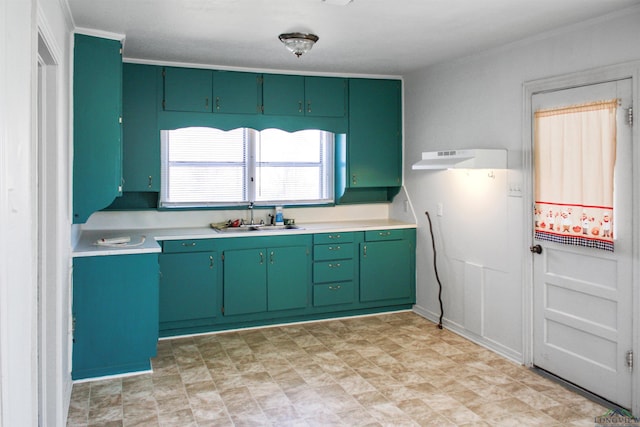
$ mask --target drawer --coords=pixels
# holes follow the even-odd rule
[[[215,239],[190,239],[188,240],[166,240],[162,242],[163,253],[195,252],[212,251],[216,249]]]
[[[345,259],[347,260],[328,261],[316,262],[314,265],[313,278],[315,283],[342,281],[346,281],[353,280],[354,272],[354,264],[352,259]]]
[[[404,229],[394,229],[392,230],[370,230],[365,232],[365,241],[370,241],[393,240],[400,240],[404,238]]]
[[[352,232],[341,233],[340,231],[336,233],[323,233],[314,235],[314,244],[321,244],[353,242],[354,240],[354,233]]]
[[[314,285],[313,292],[313,306],[324,306],[350,303],[354,302],[354,284],[351,280],[347,282],[342,282]]]
[[[354,254],[354,243],[333,243],[335,244],[319,245],[314,245],[314,260],[317,261],[329,260],[338,259],[353,258]]]

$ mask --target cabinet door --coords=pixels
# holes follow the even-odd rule
[[[305,77],[305,115],[310,116],[335,117],[344,117],[346,113],[345,93],[346,91],[346,80],[341,78],[321,77]]]
[[[185,68],[165,67],[164,72],[164,91],[163,110],[168,111],[211,112],[212,112],[213,76],[213,71],[210,70]]]
[[[394,241],[381,241],[361,243],[360,260],[360,302],[365,302],[386,300],[408,298],[412,296],[411,287],[413,283],[410,276],[412,272],[412,261],[409,242],[405,240],[398,240]]]
[[[352,188],[377,187],[396,187],[401,185],[401,86],[399,81],[388,80],[349,79],[349,113],[348,162],[349,178],[346,184]]]
[[[157,126],[157,110],[156,81],[158,74],[158,67],[146,65],[125,63],[123,67],[123,165],[124,191],[146,192],[147,191],[156,192],[160,191],[160,138]]]
[[[256,114],[260,112],[261,98],[261,94],[259,82],[260,74],[239,72],[223,71],[216,71],[213,78],[214,96],[214,112],[223,113]]]
[[[304,100],[304,76],[266,74],[263,77],[263,106],[265,115],[278,115],[303,116],[305,111]]]
[[[74,79],[73,84],[74,106],[74,122],[73,126],[74,140],[73,181],[73,223],[84,223],[91,214],[110,205],[117,196],[121,195],[122,187],[122,131],[121,127],[122,109],[122,65],[120,41],[76,34],[74,48]]]
[[[242,250],[230,250],[224,252],[224,312],[225,316],[263,312],[267,310],[267,249],[244,249]]]
[[[308,249],[304,246],[294,246],[292,247],[285,247],[268,249],[268,296],[267,298],[269,311],[303,308],[307,306],[309,287],[309,270],[310,262]]]
[[[160,254],[160,261],[161,276],[160,281],[160,323],[215,318],[218,308],[216,301],[217,279],[216,252],[186,252],[180,253]]]
[[[140,254],[73,258],[73,304],[72,308],[75,328],[73,333],[72,378],[77,379],[145,370],[150,368],[149,358],[155,356],[158,337],[158,254]]]

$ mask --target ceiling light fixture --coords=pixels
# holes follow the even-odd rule
[[[295,33],[286,33],[279,35],[280,41],[284,44],[287,49],[299,57],[304,53],[308,52],[319,39],[319,37],[313,34],[305,33],[293,32]]]

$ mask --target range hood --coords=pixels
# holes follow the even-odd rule
[[[452,150],[428,152],[423,152],[421,160],[412,165],[412,170],[432,170],[455,169],[506,169],[507,163],[507,151],[504,149],[463,149],[461,150]]]

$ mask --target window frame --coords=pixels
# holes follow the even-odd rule
[[[225,202],[215,201],[200,202],[196,201],[180,202],[172,202],[165,199],[170,192],[168,176],[172,167],[168,159],[169,133],[173,130],[161,130],[161,190],[158,196],[158,208],[164,209],[230,208],[245,206],[251,203],[258,207],[282,206],[326,206],[335,204],[335,164],[336,136],[334,132],[317,129],[303,129],[299,131],[314,130],[320,132],[321,141],[320,146],[320,161],[316,164],[319,169],[320,177],[320,186],[319,190],[326,197],[318,199],[299,199],[257,200],[258,181],[257,177],[260,166],[272,164],[286,167],[287,162],[292,166],[297,165],[314,167],[312,162],[289,162],[283,161],[257,162],[257,154],[260,141],[261,130],[243,127],[244,145],[246,152],[244,164],[238,161],[238,165],[243,165],[244,172],[243,197],[247,200]],[[189,162],[175,162],[188,166],[197,166],[228,165],[228,162],[199,162],[194,160]],[[192,126],[179,129],[196,128],[205,128],[202,126]],[[278,129],[284,132],[295,133],[284,130]]]

